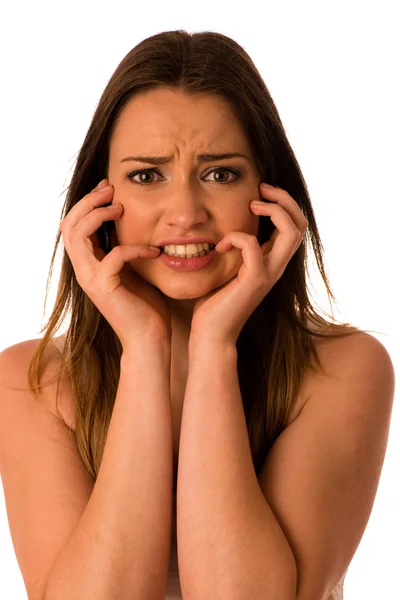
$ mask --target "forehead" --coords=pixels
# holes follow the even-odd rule
[[[228,102],[222,98],[206,94],[196,94],[190,95],[180,90],[175,91],[167,88],[161,88],[140,94],[131,99],[122,112],[111,141],[110,150],[116,152],[135,149],[152,152],[175,143],[182,148],[193,149],[210,148],[228,151],[232,145],[236,150],[251,151],[248,140],[240,122]]]

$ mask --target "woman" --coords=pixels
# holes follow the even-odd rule
[[[238,44],[220,33],[174,31],[157,34],[139,43],[121,62],[104,90],[78,157],[64,207],[56,248],[62,236],[65,248],[56,303],[42,338],[17,344],[1,352],[0,371],[4,388],[1,401],[1,470],[13,543],[30,599],[77,598],[206,598],[341,599],[344,575],[362,537],[372,509],[386,449],[393,400],[394,368],[384,346],[368,333],[346,323],[333,323],[316,312],[309,299],[306,281],[307,239],[311,244],[330,299],[334,299],[324,269],[321,244],[307,188],[272,99],[252,60]],[[66,335],[53,339],[68,307],[72,313]],[[60,387],[51,384],[60,374]],[[27,375],[29,388],[20,388]]]

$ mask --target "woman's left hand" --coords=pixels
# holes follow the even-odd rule
[[[261,196],[273,202],[258,204],[250,203],[251,211],[260,216],[269,216],[276,228],[268,241],[260,247],[256,236],[237,231],[228,233],[216,246],[217,252],[227,252],[233,247],[241,249],[243,262],[236,276],[222,286],[196,301],[192,318],[190,340],[200,337],[230,343],[235,343],[246,321],[282,275],[290,260],[300,246],[308,226],[308,221],[295,201],[283,188],[259,185]]]

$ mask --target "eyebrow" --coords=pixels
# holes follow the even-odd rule
[[[156,165],[161,165],[167,163],[172,160],[173,156],[130,156],[122,159],[120,162],[135,161],[144,163],[148,163]],[[228,159],[236,157],[242,157],[251,160],[248,156],[242,153],[236,152],[230,152],[232,153],[214,154],[200,154],[195,157],[200,162],[209,162],[213,161],[218,160]]]

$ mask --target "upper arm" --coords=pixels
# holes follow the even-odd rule
[[[270,449],[259,477],[259,483],[265,497],[289,542],[297,565],[297,600],[324,600],[333,590],[344,574],[361,540],[373,507],[387,445],[394,394],[395,380],[393,364],[383,344],[368,334],[357,334],[330,343],[329,367],[331,378],[320,376],[316,381],[313,394],[296,420],[283,431]]]
[[[30,340],[5,349],[0,354],[0,469],[11,536],[16,556],[30,600],[41,600],[51,568],[58,554],[67,541],[77,524],[89,500],[94,484],[81,459],[67,427],[42,403],[40,398],[36,401],[31,392],[13,391],[10,387],[28,387],[27,370],[36,340]],[[45,394],[55,392],[55,384]],[[43,378],[48,379],[46,371]]]

